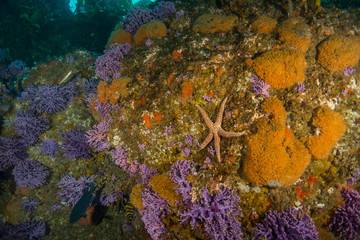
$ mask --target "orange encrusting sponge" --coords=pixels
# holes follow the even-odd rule
[[[360,56],[360,37],[352,36],[346,37],[338,35],[334,35],[329,37],[318,46],[318,53],[317,62],[321,65],[326,69],[331,72],[337,71],[341,71],[349,67],[353,67],[359,62]]]
[[[339,139],[342,137],[346,130],[346,125],[344,120],[340,114],[330,109],[325,107],[321,107],[315,114],[312,121],[312,124],[317,127],[320,128],[321,132],[319,135],[312,136],[305,139],[305,143],[311,154],[313,158],[318,159],[323,159],[329,156],[331,152],[331,150]]]
[[[149,183],[149,184],[156,193],[161,197],[165,199],[166,199],[169,204],[169,205],[174,207],[176,204],[176,202],[180,201],[181,197],[180,196],[175,190],[176,187],[178,187],[169,177],[164,175],[158,174],[150,178]]]
[[[286,112],[278,99],[274,98],[267,98],[262,105],[263,110],[270,114],[270,118],[261,118],[254,124],[258,132],[246,138],[247,151],[244,163],[243,170],[246,177],[253,183],[258,186],[286,187],[296,182],[303,173],[310,162],[311,156],[305,146],[298,140],[294,136],[291,130],[284,125]]]
[[[98,86],[98,92],[97,96],[98,98],[101,103],[108,103],[108,101],[112,102],[113,103],[117,103],[118,99],[121,97],[126,97],[130,94],[129,93],[128,89],[126,88],[127,84],[131,81],[131,78],[127,77],[121,77],[123,78],[118,78],[113,80],[111,84],[109,86],[109,83],[105,81],[100,82]]]
[[[306,61],[303,53],[299,50],[287,48],[282,49],[277,49],[271,50],[254,59],[252,66],[257,76],[262,79],[273,88],[278,89],[282,89],[287,88],[298,82],[303,82],[305,79],[305,73]]]

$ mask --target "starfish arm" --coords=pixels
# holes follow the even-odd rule
[[[221,105],[216,121],[216,125],[217,123],[220,127],[221,126],[223,115],[223,111],[224,113],[225,106],[227,99],[227,97],[226,97],[221,104]]]
[[[218,128],[218,133],[220,136],[227,137],[238,137],[243,135],[246,134],[247,131],[245,130],[241,132],[228,132],[224,130],[221,127],[219,130]]]
[[[214,142],[216,154],[218,161],[219,162],[221,162],[220,149],[220,136],[216,134],[214,134]]]
[[[199,105],[195,104],[196,108],[197,107],[201,114],[204,120],[206,125],[211,129],[213,125],[213,123],[210,118],[209,118],[207,114]]]
[[[212,134],[214,133],[210,131],[208,135],[201,145],[200,148],[200,150],[204,149],[209,143],[212,139],[214,134]]]

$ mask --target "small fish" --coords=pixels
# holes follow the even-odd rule
[[[130,224],[132,221],[134,216],[135,208],[129,201],[125,206],[125,214]]]
[[[65,83],[65,81],[66,83],[68,79],[69,81],[69,78],[73,71],[71,70],[59,81],[59,85],[61,85]]]
[[[86,213],[87,208],[92,201],[93,199],[93,193],[95,189],[95,184],[92,182],[90,185],[89,189],[86,189],[83,194],[83,195],[80,199],[75,205],[70,215],[70,223],[73,224],[79,221],[81,217],[86,217],[85,211]]]
[[[135,208],[130,202],[129,195],[124,195],[119,202],[119,211],[124,212],[126,217],[130,224],[132,222],[135,210]]]

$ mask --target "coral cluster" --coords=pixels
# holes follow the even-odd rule
[[[333,220],[329,227],[329,229],[342,238],[352,240],[358,239],[360,235],[360,194],[355,190],[345,187],[341,190],[341,194],[344,200],[344,205],[338,208],[335,213]]]
[[[313,221],[307,213],[300,210],[295,210],[294,208],[290,208],[280,213],[277,211],[270,211],[266,216],[264,220],[257,224],[254,230],[255,235],[254,239],[260,240],[265,238],[270,240],[275,239],[281,240],[294,239],[310,239],[314,240],[319,239],[317,231]]]

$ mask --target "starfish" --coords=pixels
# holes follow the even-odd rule
[[[220,136],[225,137],[238,137],[245,134],[247,130],[240,132],[228,132],[222,129],[221,125],[222,123],[223,113],[225,108],[225,104],[227,100],[227,96],[222,103],[215,122],[212,122],[208,116],[204,109],[202,109],[199,105],[195,104],[196,108],[197,107],[201,114],[206,124],[210,130],[209,134],[207,136],[204,141],[200,146],[200,150],[204,149],[210,142],[214,137],[214,144],[217,158],[219,162],[221,162],[220,151]]]

